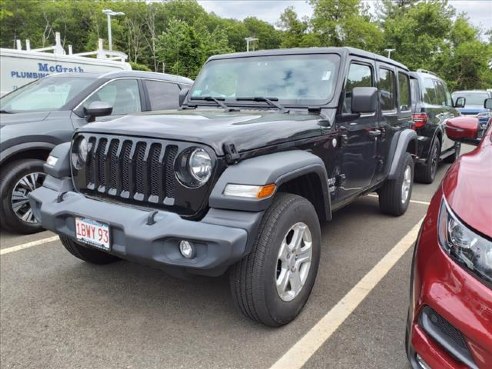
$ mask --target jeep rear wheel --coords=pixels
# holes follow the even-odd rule
[[[383,213],[391,215],[399,216],[405,213],[409,205],[411,197],[413,183],[414,163],[412,157],[409,153],[405,153],[405,155],[402,159],[398,168],[397,169],[396,178],[390,180],[386,180],[385,184],[378,190],[380,208]]]
[[[66,249],[74,256],[86,262],[94,264],[102,265],[111,263],[120,260],[118,257],[112,255],[96,249],[89,246],[85,246],[81,244],[66,236],[60,235],[59,237],[61,242]]]
[[[279,193],[270,208],[266,211],[251,253],[231,268],[230,275],[230,282],[233,299],[243,314],[251,319],[269,326],[280,326],[288,323],[295,319],[307,301],[315,281],[320,257],[320,227],[316,212],[312,204],[308,200],[296,195],[284,193]]]
[[[429,157],[425,165],[417,166],[415,169],[415,177],[416,181],[421,183],[430,184],[434,181],[436,175],[441,153],[440,147],[440,143],[438,139],[436,139],[431,147]]]

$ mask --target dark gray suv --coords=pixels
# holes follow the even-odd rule
[[[1,196],[0,221],[2,228],[11,231],[23,233],[31,233],[42,229],[33,215],[28,200],[28,194],[41,185],[44,178],[43,164],[52,148],[59,144],[70,140],[74,131],[89,122],[115,119],[127,114],[155,110],[174,109],[178,107],[178,97],[182,88],[191,86],[193,81],[184,77],[148,72],[125,71],[100,74],[85,73],[81,74],[70,73],[51,75],[27,85],[0,98],[0,192]]]
[[[417,182],[430,184],[434,181],[438,165],[440,161],[452,162],[459,156],[460,150],[460,143],[453,141],[447,137],[445,129],[445,124],[448,119],[461,115],[455,107],[461,107],[460,103],[454,104],[445,82],[435,74],[425,70],[420,69],[411,73],[412,99],[412,116],[413,120],[412,127],[417,133],[418,137],[418,143],[417,158],[415,169],[415,179]]]

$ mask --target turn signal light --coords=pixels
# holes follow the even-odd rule
[[[224,195],[229,196],[237,197],[254,198],[261,199],[269,197],[274,194],[276,188],[276,184],[270,184],[261,186],[251,185],[227,184],[227,185],[224,191]]]
[[[269,185],[261,186],[261,187],[257,194],[257,198],[262,199],[262,198],[266,198],[270,196],[274,193],[276,189],[276,185],[274,184],[267,184]]]
[[[415,113],[417,114],[412,114],[412,120],[413,122],[412,129],[418,129],[423,127],[427,124],[428,120],[428,116],[427,113]]]

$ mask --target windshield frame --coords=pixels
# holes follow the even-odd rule
[[[4,101],[4,99],[14,97],[22,94],[34,84],[47,80],[62,79],[84,79],[89,82],[81,89],[70,98],[65,101],[64,104],[57,108],[41,109],[19,110],[15,110],[7,109],[8,113],[31,113],[38,112],[59,111],[72,110],[75,105],[89,93],[101,83],[101,79],[96,76],[90,74],[74,75],[66,75],[56,74],[54,75],[48,76],[35,80],[12,91],[0,97],[0,103]],[[1,109],[5,110],[1,103],[0,105]]]
[[[313,103],[314,100],[305,99],[306,103],[294,102],[293,100],[289,100],[276,96],[261,96],[269,99],[276,98],[274,101],[280,104],[285,108],[319,108],[328,107],[336,97],[340,80],[340,72],[344,66],[344,59],[340,52],[332,51],[329,52],[312,52],[272,54],[242,55],[233,55],[215,56],[208,60],[204,65],[195,80],[195,82],[187,95],[184,105],[191,107],[199,106],[216,107],[214,102],[204,100],[199,96],[193,96],[193,92],[201,79],[206,72],[209,64],[217,61],[221,61],[242,59],[265,58],[282,58],[305,57],[317,57],[321,59],[325,56],[330,56],[334,57],[335,67],[331,92],[327,99],[318,99],[322,102]],[[264,101],[249,101],[241,100],[242,96],[234,97],[212,96],[219,99],[230,107],[261,108],[267,108],[269,109],[276,108]]]

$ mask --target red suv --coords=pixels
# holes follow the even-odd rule
[[[444,368],[492,368],[492,125],[479,142],[477,138],[479,130],[478,119],[471,117],[456,117],[446,123],[447,136],[458,142],[479,144],[475,150],[459,158],[450,168],[433,198],[423,223],[416,243],[412,268],[410,305],[407,325],[406,340],[407,354],[413,369]],[[492,99],[488,99],[487,103],[492,106]]]

